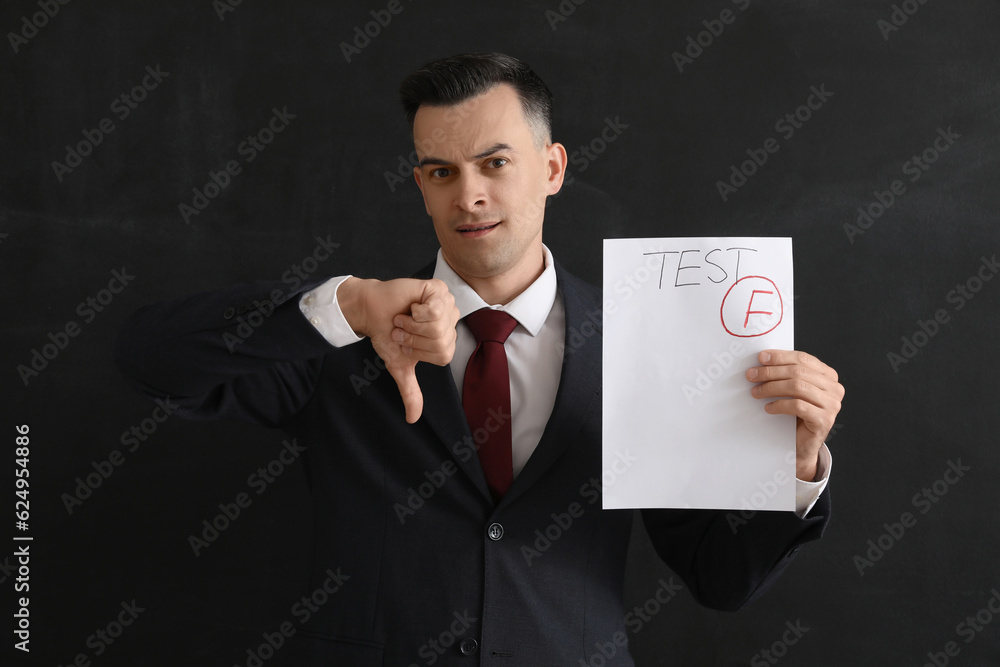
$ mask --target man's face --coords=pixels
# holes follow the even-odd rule
[[[420,106],[414,120],[414,140],[420,165],[414,168],[415,179],[422,192],[427,212],[432,218],[444,258],[467,282],[496,279],[525,288],[543,269],[542,228],[545,198],[559,191],[565,170],[566,156],[564,148],[558,144],[540,145],[524,116],[517,93],[511,86],[503,84],[455,106]]]

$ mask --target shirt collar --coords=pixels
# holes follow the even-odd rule
[[[507,304],[497,305],[487,304],[454,270],[444,259],[442,251],[438,251],[436,265],[433,277],[446,283],[453,296],[462,318],[482,308],[487,307],[504,311],[516,319],[530,335],[535,336],[541,329],[554,303],[557,291],[557,280],[552,255],[548,248],[543,244],[545,267],[541,275],[519,295]]]

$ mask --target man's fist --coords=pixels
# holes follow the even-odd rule
[[[455,351],[456,331],[459,312],[445,283],[439,280],[400,279],[387,281],[365,280],[352,277],[342,283],[337,290],[337,298],[347,322],[357,334],[369,337],[375,350],[385,363],[387,369],[396,382],[403,400],[407,423],[415,423],[422,413],[423,399],[415,374],[415,364],[422,360],[442,367],[450,362]]]

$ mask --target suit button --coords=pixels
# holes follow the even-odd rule
[[[460,643],[460,648],[461,652],[465,655],[472,655],[476,653],[478,649],[478,643],[475,639],[471,638],[466,638]]]
[[[488,535],[490,539],[494,541],[498,541],[502,538],[503,534],[503,528],[501,524],[497,523],[492,523],[488,528]]]

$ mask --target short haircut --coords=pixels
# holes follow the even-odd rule
[[[545,84],[526,63],[507,55],[495,52],[462,54],[434,61],[425,65],[405,78],[399,87],[400,99],[412,134],[415,116],[420,106],[449,106],[458,104],[488,91],[501,84],[510,84],[518,94],[525,119],[533,131],[537,144],[544,145],[551,140],[552,108],[552,94]]]

